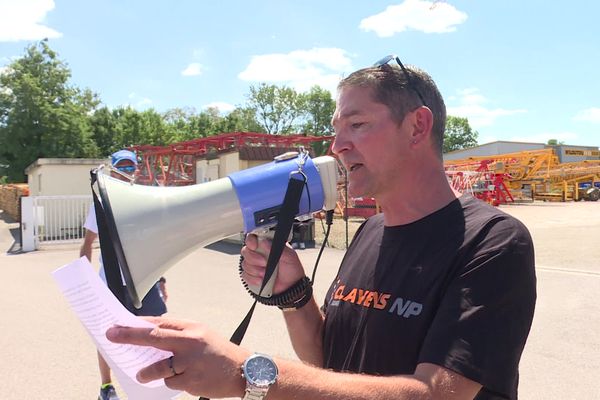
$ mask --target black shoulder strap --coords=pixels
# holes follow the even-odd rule
[[[267,264],[265,275],[258,295],[260,295],[265,285],[271,277],[280,258],[293,225],[295,217],[298,214],[300,201],[305,182],[302,180],[291,177],[289,181],[283,203],[278,216],[278,220]],[[247,315],[230,338],[230,341],[239,345],[243,338],[248,327],[257,302],[256,299]]]
[[[106,277],[108,287],[118,300],[124,305],[126,305],[126,292],[122,280],[120,269],[112,243],[109,237],[104,211],[96,193],[94,189],[94,185],[97,179],[97,171],[93,169],[90,173],[93,199],[97,222],[99,239],[103,265]]]

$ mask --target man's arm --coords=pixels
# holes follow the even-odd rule
[[[145,318],[157,326],[153,328],[112,327],[107,332],[107,338],[113,342],[156,347],[173,353],[173,360],[164,359],[140,370],[137,375],[139,381],[145,383],[162,378],[169,388],[183,390],[193,395],[200,395],[214,398],[243,397],[245,382],[240,373],[241,364],[251,352],[230,342],[209,329],[205,325],[189,321],[164,318]],[[417,400],[472,400],[481,388],[481,385],[445,368],[432,364],[423,363],[418,365],[414,374],[385,377],[359,374],[333,372],[294,361],[275,359],[279,372],[278,380],[269,390],[266,400],[284,400],[301,399],[324,400],[342,399],[349,400],[359,399],[398,400],[406,399]],[[171,367],[179,373],[174,375]]]
[[[292,309],[283,311],[284,317],[291,342],[295,352],[301,360],[309,364],[320,367],[323,365],[323,354],[322,333],[324,318],[313,296],[305,306],[299,309]]]
[[[300,359],[310,364],[318,366],[322,366],[322,337],[323,317],[314,299],[313,297],[305,306],[297,310],[289,311],[284,311],[285,319],[289,334],[294,350]],[[269,240],[259,240],[256,235],[247,235],[246,244],[242,249],[241,253],[244,259],[242,266],[244,270],[241,277],[247,282],[260,287],[266,270],[267,256],[272,248]],[[280,259],[277,277],[274,287],[274,293],[278,294],[286,290],[305,275],[303,267],[295,251],[289,247],[285,247]]]
[[[91,262],[92,250],[92,245],[98,235],[94,232],[88,229],[86,229],[84,240],[80,249],[80,257],[85,256],[87,257],[90,262]]]
[[[269,391],[267,399],[278,400],[303,398],[319,400],[341,399],[350,400],[358,399],[399,400],[472,400],[481,389],[481,385],[445,368],[432,364],[418,364],[414,375],[402,375],[385,377],[362,374],[344,373],[328,371],[322,369],[312,368],[287,360],[275,360],[281,373],[277,382]]]

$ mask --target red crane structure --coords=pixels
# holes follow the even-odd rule
[[[141,158],[140,169],[140,174],[137,179],[137,183],[148,185],[171,186],[179,186],[196,184],[195,163],[198,159],[210,158],[210,156],[225,152],[239,150],[244,147],[265,148],[280,148],[284,151],[302,146],[309,148],[311,144],[319,142],[325,143],[324,148],[333,140],[334,136],[309,136],[300,134],[286,135],[278,135],[248,132],[235,132],[231,133],[224,133],[214,136],[198,138],[191,140],[164,146],[138,145],[129,147]]]
[[[504,180],[510,178],[508,174],[495,171],[493,168],[495,164],[495,160],[491,159],[475,161],[469,163],[446,165],[445,170],[446,175],[451,185],[457,190],[461,192],[469,192],[475,197],[488,203],[495,206],[514,202],[514,199]]]

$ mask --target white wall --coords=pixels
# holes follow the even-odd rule
[[[28,183],[31,196],[63,195],[80,195],[91,194],[90,183],[90,170],[100,165],[100,164],[110,162],[105,159],[38,159],[24,170],[28,176]]]
[[[221,158],[216,159],[208,160],[201,159],[196,161],[196,183],[198,184],[213,181],[223,177],[220,172],[221,166]]]
[[[239,152],[232,152],[230,153],[226,153],[219,156],[219,177],[222,178],[227,176],[234,172],[240,171],[240,167]]]

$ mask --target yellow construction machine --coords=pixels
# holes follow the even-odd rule
[[[600,198],[600,160],[590,160],[567,163],[560,163],[552,148],[519,152],[488,156],[471,157],[459,160],[449,160],[445,162],[446,171],[452,181],[457,176],[476,176],[475,171],[480,170],[485,165],[488,171],[493,171],[497,176],[501,176],[511,198],[516,200],[575,201],[581,200],[596,201]],[[468,184],[474,186],[480,186],[476,180]]]

